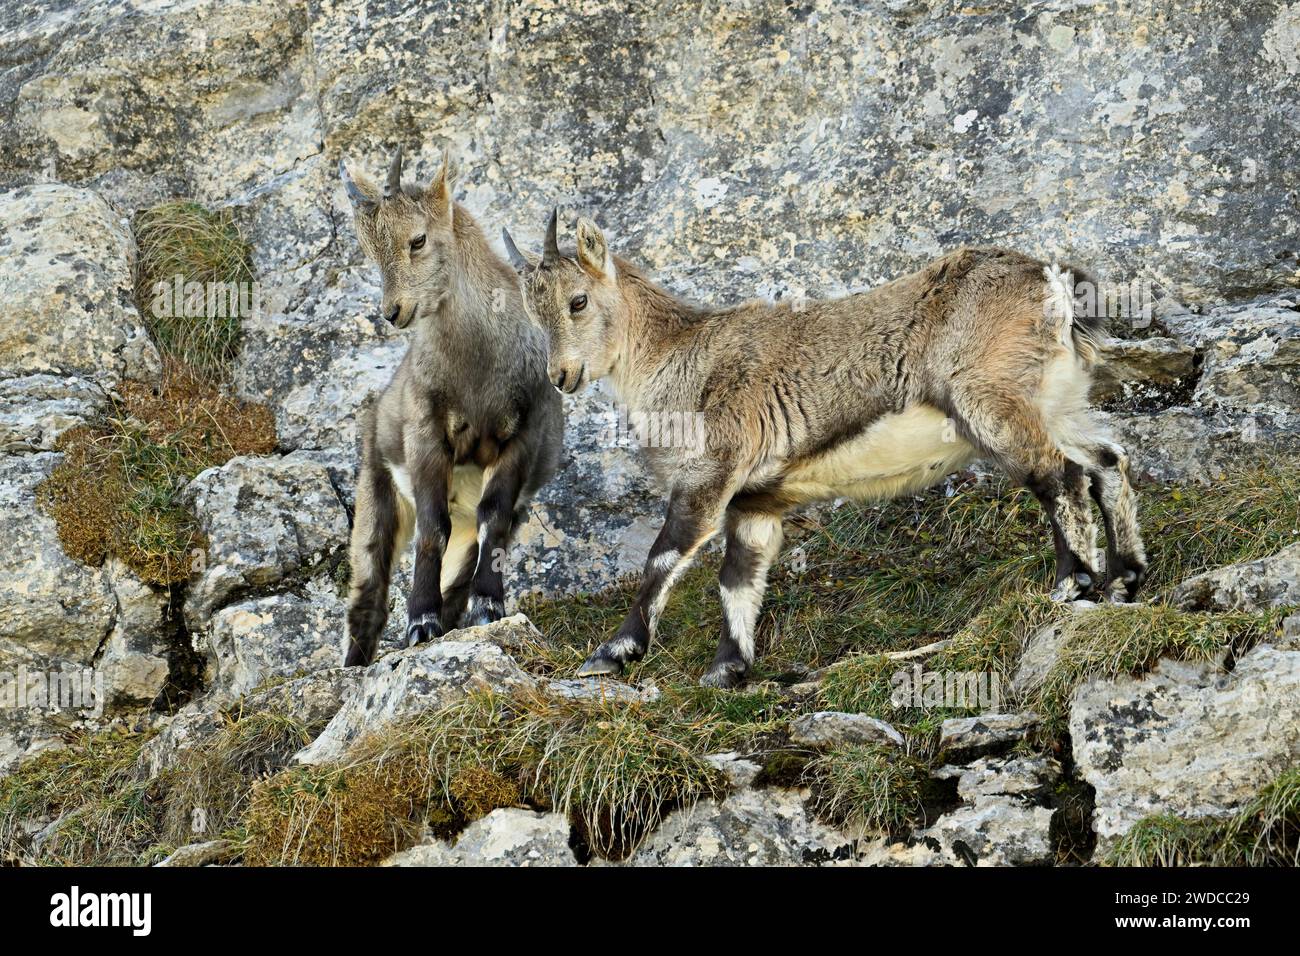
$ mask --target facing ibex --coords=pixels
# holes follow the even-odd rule
[[[631,418],[690,412],[702,415],[706,452],[652,448],[651,463],[670,488],[666,522],[651,548],[637,600],[618,632],[589,656],[580,673],[614,673],[645,654],[670,588],[705,542],[725,528],[726,550],[720,573],[724,631],[715,660],[701,683],[719,688],[737,685],[754,661],[754,630],[770,565],[781,547],[783,514],[799,504],[843,496],[878,500],[924,489],[979,455],[990,458],[1037,496],[1050,520],[1056,545],[1056,598],[1065,600],[1096,591],[1113,600],[1132,600],[1146,567],[1124,450],[1107,439],[1091,418],[1087,398],[1101,328],[1098,319],[1077,315],[1073,275],[1012,251],[993,248],[961,249],[887,285],[839,300],[790,305],[754,303],[712,310],[678,301],[610,250],[600,230],[586,218],[578,223],[576,257],[560,254],[553,213],[540,260],[523,256],[506,235],[507,251],[522,276],[528,307],[549,333],[549,378],[568,393],[607,376]],[[1089,494],[1100,506],[1108,537],[1104,578],[1100,573]]]
[[[379,266],[383,282],[382,317],[400,329],[413,329],[411,346],[387,388],[365,413],[360,428],[360,462],[351,550],[348,666],[371,663],[388,614],[388,590],[393,567],[415,533],[417,551],[408,605],[407,644],[431,639],[454,627],[491,622],[504,614],[503,556],[529,498],[555,473],[562,444],[562,403],[545,378],[545,336],[525,316],[516,277],[491,250],[475,220],[451,195],[453,177],[448,158],[428,188],[402,187],[399,149],[382,190],[363,176],[352,178],[341,161],[339,169],[352,204],[361,249]]]

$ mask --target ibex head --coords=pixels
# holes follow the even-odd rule
[[[565,393],[573,393],[586,384],[609,374],[615,361],[618,339],[617,333],[625,304],[618,287],[615,262],[602,232],[591,219],[581,218],[577,226],[577,255],[571,258],[560,253],[557,239],[558,213],[555,209],[549,219],[542,256],[530,256],[520,252],[507,231],[502,236],[512,263],[521,276],[527,309],[549,333],[548,375],[553,385]]]
[[[353,208],[355,226],[363,252],[380,267],[383,287],[381,317],[399,328],[405,328],[421,317],[434,314],[449,289],[454,248],[452,187],[457,176],[449,154],[445,152],[440,170],[426,187],[402,185],[402,155],[400,147],[392,160],[382,187],[363,175],[352,176],[341,158],[339,171]]]

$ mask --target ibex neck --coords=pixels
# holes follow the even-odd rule
[[[618,356],[611,374],[611,381],[621,401],[634,405],[655,400],[644,391],[651,377],[670,358],[673,351],[681,348],[698,333],[710,311],[677,298],[653,282],[640,270],[620,259],[616,261],[619,285],[626,307]],[[691,375],[690,363],[681,363],[676,380],[677,386],[690,386],[684,379]]]

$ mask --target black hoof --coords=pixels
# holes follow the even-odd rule
[[[501,601],[494,598],[479,596],[475,595],[472,599],[469,606],[462,619],[461,627],[472,627],[490,624],[504,618],[504,608]]]
[[[405,646],[409,647],[441,637],[444,632],[438,613],[429,612],[421,615],[409,618],[406,633]]]
[[[741,685],[748,670],[742,662],[715,662],[699,680],[700,686],[718,689],[731,689]]]
[[[604,655],[599,650],[587,658],[578,670],[575,676],[580,677],[605,675],[610,676],[619,676],[623,670],[623,663]]]

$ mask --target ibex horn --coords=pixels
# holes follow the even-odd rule
[[[512,265],[517,271],[522,272],[528,270],[530,266],[527,259],[520,251],[514,242],[508,230],[503,228],[502,232],[502,236],[505,248]]]
[[[399,145],[391,162],[383,192],[383,198],[388,199],[400,192],[401,187],[402,159],[402,149]]]
[[[554,264],[560,257],[557,238],[558,207],[554,207],[548,223],[544,245],[543,264]]]

